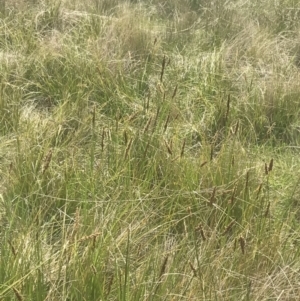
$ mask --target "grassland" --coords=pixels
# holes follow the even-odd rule
[[[2,0],[0,6],[0,300],[119,300],[201,300],[205,301],[234,300],[300,300],[300,213],[299,208],[300,186],[300,156],[300,4],[295,0],[272,1],[151,0],[147,1],[95,0],[36,1]]]

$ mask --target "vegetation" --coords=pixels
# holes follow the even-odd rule
[[[85,0],[3,0],[0,8],[0,300],[146,300],[299,300],[300,254],[299,167],[300,119],[300,2],[292,0],[279,1],[199,0]]]

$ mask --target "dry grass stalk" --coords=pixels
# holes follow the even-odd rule
[[[186,143],[185,139],[184,139],[181,149],[180,157],[183,157],[184,156],[185,144]]]
[[[165,89],[161,83],[158,83],[156,86],[157,89],[160,94],[163,94],[163,101],[165,98]]]
[[[234,166],[235,160],[235,158],[233,154],[232,156],[231,165]]]
[[[152,120],[152,117],[150,117],[147,122],[143,130],[143,133],[146,133],[148,130]]]
[[[130,151],[133,140],[132,138],[131,138],[127,145],[125,152],[124,158],[126,159],[128,157],[129,151]]]
[[[145,158],[149,148],[150,142],[150,140],[148,140],[147,143],[143,156],[143,158]]]
[[[114,275],[112,274],[109,279],[107,286],[106,293],[106,295],[107,297],[110,293],[114,278]]]
[[[78,231],[77,230],[79,229],[80,215],[80,208],[78,207],[76,208],[75,217],[74,230]]]
[[[166,59],[165,55],[164,55],[162,63],[162,66],[160,78],[160,82],[162,82],[163,77],[165,69],[166,63]]]
[[[238,120],[235,127],[234,134],[235,136],[237,134],[239,127],[239,120]]]
[[[208,163],[208,161],[204,161],[204,162],[200,164],[200,168],[204,166]]]
[[[51,148],[44,159],[44,163],[42,173],[44,174],[49,167],[51,161],[52,155],[52,151]]]
[[[76,235],[78,232],[80,220],[80,208],[78,207],[77,206],[74,218],[74,221],[72,235],[71,234],[72,238],[73,240],[76,236]]]
[[[17,252],[12,243],[10,242],[12,241],[8,241],[8,243],[15,258],[17,254]]]
[[[273,157],[270,161],[268,168],[268,172],[271,172],[273,168]]]
[[[197,277],[197,270],[196,269],[191,262],[190,260],[189,263],[191,269],[193,273],[193,276],[196,277]]]
[[[16,297],[18,301],[23,301],[24,299],[24,298],[21,294],[17,289],[13,287],[13,290]]]
[[[211,197],[209,201],[210,206],[213,206],[213,204],[215,201],[215,199],[216,187],[214,187]]]
[[[235,223],[235,220],[233,220],[233,222],[232,220],[221,235],[223,236],[227,234],[228,232],[229,234],[229,232],[232,228]]]
[[[180,155],[179,155],[175,157],[170,161],[173,162],[179,159],[180,157]]]
[[[171,156],[173,154],[172,149],[172,140],[170,144],[168,144],[168,143],[164,138],[164,141],[168,152]]]
[[[133,121],[137,116],[139,112],[138,111],[129,116],[128,121],[129,122]]]
[[[245,243],[246,245],[245,240],[242,236],[239,238],[240,247],[243,255],[245,254]]]
[[[102,234],[99,232],[97,232],[90,235],[86,236],[85,236],[78,240],[79,244],[81,242],[83,242],[87,240],[93,239],[93,240]]]

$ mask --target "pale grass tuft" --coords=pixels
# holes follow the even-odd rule
[[[298,216],[297,201],[300,195],[297,176],[298,170],[300,71],[299,11],[288,1],[255,1],[203,1],[157,0],[147,1],[97,0],[77,1],[24,1],[6,0],[6,10],[0,7],[4,35],[0,36],[1,50],[0,121],[0,235],[4,242],[0,247],[2,276],[9,275],[3,282],[0,299],[33,300],[92,300],[96,297],[105,300],[163,299],[210,300],[299,300]],[[279,172],[274,172],[274,155]]]

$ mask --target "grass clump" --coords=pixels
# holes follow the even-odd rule
[[[251,3],[236,1],[156,1],[8,1],[1,7],[0,38],[0,226],[0,300],[7,300],[208,300],[299,300],[299,209],[298,149],[299,135],[299,65],[298,4],[292,1]]]

